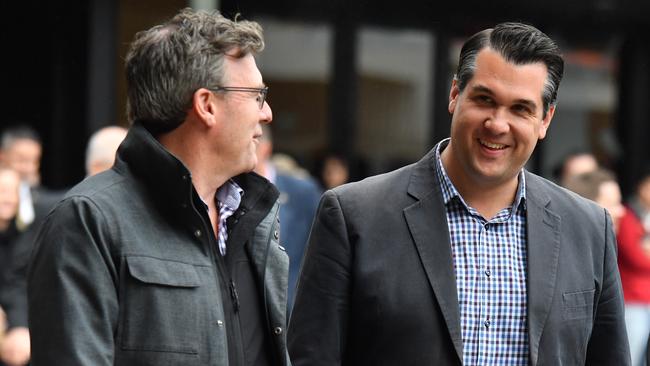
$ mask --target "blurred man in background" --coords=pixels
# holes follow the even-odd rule
[[[0,138],[0,166],[9,167],[18,173],[21,179],[20,194],[20,204],[17,223],[21,230],[25,229],[35,222],[34,231],[40,222],[58,200],[62,197],[62,193],[50,190],[41,185],[40,166],[42,154],[42,144],[38,133],[30,126],[23,124],[19,124],[4,129]]]
[[[128,131],[127,129],[117,126],[109,126],[100,129],[93,133],[89,139],[86,151],[86,158],[85,163],[87,176],[91,176],[111,168],[114,163],[117,149],[126,136]]]
[[[597,203],[608,211],[612,219],[615,232],[618,232],[619,223],[625,212],[625,208],[622,202],[622,197],[619,185],[614,174],[606,169],[598,168],[597,169],[572,176],[566,182],[566,188],[580,195]]]
[[[35,220],[35,206],[40,198],[40,162],[42,154],[42,146],[40,138],[34,129],[26,125],[17,125],[4,130],[0,139],[0,163],[4,166],[11,168],[19,174],[21,179],[20,196],[20,204],[18,216],[19,220],[19,225],[28,226]]]
[[[559,185],[566,186],[571,178],[584,173],[595,171],[599,166],[597,159],[592,153],[584,150],[576,150],[566,155],[555,169],[554,174]]]

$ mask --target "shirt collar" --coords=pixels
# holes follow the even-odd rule
[[[446,138],[438,143],[435,147],[436,171],[441,187],[444,202],[446,206],[455,196],[466,206],[469,207],[465,202],[448,176],[442,163],[441,158],[441,152],[449,145],[450,138]],[[525,209],[526,191],[526,187],[524,169],[522,168],[518,175],[518,184],[517,193],[513,202],[512,211],[513,211],[522,204]]]
[[[238,209],[241,202],[244,191],[240,186],[232,180],[229,180],[218,189],[216,193],[216,199],[218,203],[226,206],[234,212]]]

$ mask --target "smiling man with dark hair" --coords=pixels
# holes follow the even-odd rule
[[[333,189],[324,194],[314,223],[302,269],[290,324],[289,347],[294,366],[342,365],[472,365],[630,365],[625,329],[621,285],[616,263],[615,238],[610,217],[603,208],[523,169],[539,140],[544,139],[556,109],[557,90],[563,73],[563,60],[555,43],[537,28],[519,23],[504,23],[476,34],[462,46],[459,68],[451,86],[448,109],[452,117],[450,138],[439,142],[421,161],[395,171]]]

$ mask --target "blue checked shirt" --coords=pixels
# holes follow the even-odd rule
[[[440,153],[448,145],[448,139],[436,145],[436,168],[442,191],[449,228],[457,288],[463,346],[463,365],[470,366],[505,365],[528,365],[529,356],[527,320],[527,257],[525,180],[523,170],[519,175],[518,191],[512,206],[503,209],[488,221],[473,208],[467,205],[447,175],[440,158]]]
[[[238,209],[241,202],[241,198],[244,193],[243,189],[233,181],[229,180],[217,190],[216,196],[217,204],[219,211],[218,236],[218,245],[221,256],[225,256],[226,252],[226,244],[228,236],[226,220]]]

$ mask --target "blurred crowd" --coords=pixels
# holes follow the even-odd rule
[[[623,200],[619,184],[614,173],[600,165],[595,156],[587,151],[578,151],[568,155],[557,170],[557,180],[561,185],[578,194],[597,203],[609,212],[617,236],[618,250],[618,262],[625,302],[625,318],[633,366],[648,365],[647,353],[650,347],[649,341],[650,331],[650,167],[639,173],[633,194],[627,200]]]

